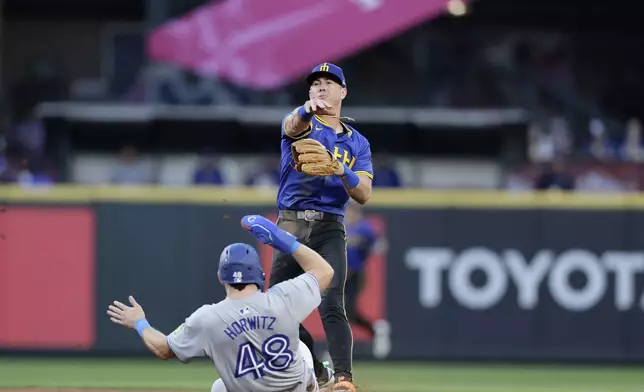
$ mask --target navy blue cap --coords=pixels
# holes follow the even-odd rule
[[[307,81],[309,86],[312,84],[315,79],[321,76],[329,76],[345,88],[346,88],[346,81],[342,69],[338,66],[334,64],[330,63],[323,63],[316,66],[307,77]]]

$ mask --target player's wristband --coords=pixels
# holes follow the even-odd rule
[[[150,327],[150,325],[148,321],[144,318],[142,319],[136,320],[135,324],[135,328],[139,335],[142,336],[143,332],[146,329],[144,328]]]
[[[306,110],[304,105],[302,106],[300,106],[297,111],[298,116],[303,120],[307,122],[311,121],[314,115],[313,113],[308,113]]]
[[[294,253],[297,248],[301,245],[297,240],[295,236],[288,232],[279,228],[275,227],[276,230],[271,230],[273,237],[271,241],[271,245],[276,249],[281,252],[286,254],[290,254]]]
[[[344,174],[340,177],[345,180],[350,189],[352,189],[356,188],[359,184],[360,180],[359,176],[345,165]]]
[[[295,241],[291,246],[289,252],[291,254],[292,254],[300,247],[301,243],[297,241]]]

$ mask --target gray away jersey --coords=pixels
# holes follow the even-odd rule
[[[299,326],[321,302],[321,298],[318,281],[312,275],[305,273],[296,278],[286,281],[274,286],[265,292],[258,292],[246,298],[237,300],[225,299],[218,303],[202,306],[186,319],[184,323],[168,336],[168,344],[179,360],[185,363],[196,357],[206,356],[210,358],[229,392],[270,391],[283,391],[294,386],[303,379],[306,364],[299,352]]]

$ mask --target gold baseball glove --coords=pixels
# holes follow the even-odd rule
[[[340,166],[340,163],[327,148],[315,139],[308,138],[295,141],[291,146],[292,155],[295,163],[295,167],[298,172],[302,172],[308,175],[317,176],[326,176],[333,175]]]

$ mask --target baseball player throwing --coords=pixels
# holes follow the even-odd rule
[[[300,338],[313,353],[315,373],[321,386],[333,385],[333,390],[354,392],[352,365],[353,336],[344,307],[345,282],[347,277],[346,232],[343,222],[346,206],[350,198],[364,205],[371,197],[373,173],[370,145],[367,139],[354,128],[340,120],[341,105],[347,94],[346,82],[342,69],[332,63],[324,63],[315,67],[307,78],[309,89],[309,100],[283,118],[281,140],[281,173],[277,199],[279,212],[278,227],[288,231],[325,258],[334,269],[335,275],[323,299],[319,309],[334,370],[334,374],[317,359],[313,350],[313,337],[303,326],[300,331]],[[271,287],[300,274],[301,270],[291,255],[276,248],[269,282]]]
[[[221,378],[214,382],[211,392],[247,392],[252,391],[307,392],[318,391],[318,384],[315,377],[311,353],[299,339],[299,324],[321,303],[321,294],[328,286],[334,274],[333,269],[319,254],[297,241],[294,236],[280,229],[267,219],[256,214],[242,218],[242,226],[260,241],[294,257],[305,273],[277,285],[264,292],[264,274],[256,250],[249,245],[238,243],[227,246],[222,252],[219,263],[218,276],[226,290],[226,298],[218,303],[205,305],[196,310],[171,334],[167,336],[149,325],[142,308],[133,297],[129,296],[130,306],[117,301],[110,305],[107,312],[112,322],[136,330],[149,350],[163,360],[175,357],[185,363],[196,357],[210,357]]]

